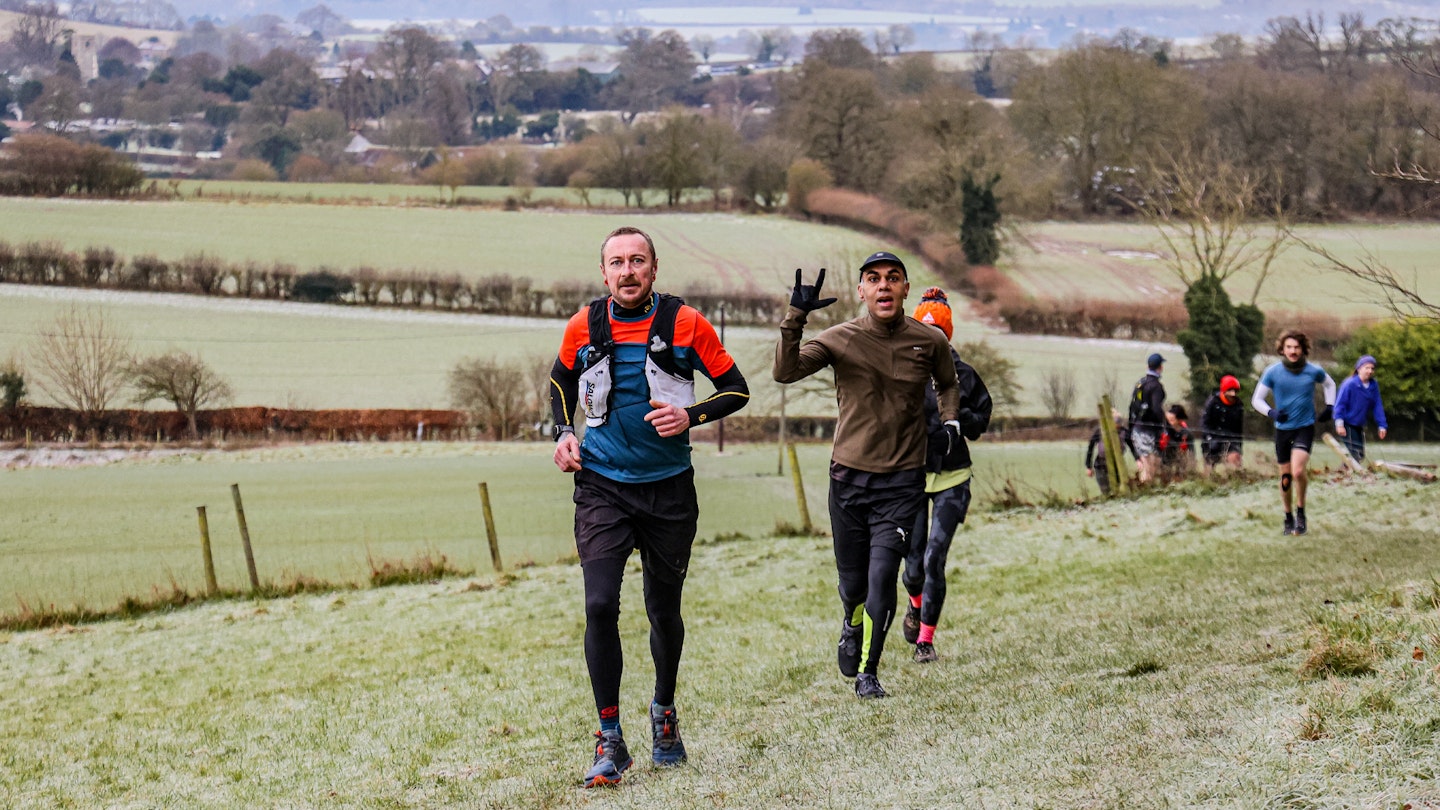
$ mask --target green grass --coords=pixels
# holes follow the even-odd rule
[[[363,582],[371,572],[370,559],[409,560],[421,554],[443,555],[458,569],[491,570],[477,483],[488,482],[503,560],[509,565],[525,562],[550,563],[574,555],[568,477],[554,470],[548,443],[398,443],[288,446],[143,457],[102,466],[0,470],[0,485],[10,506],[0,512],[0,614],[16,614],[22,607],[108,609],[127,596],[146,598],[175,586],[195,592],[204,585],[195,507],[206,506],[218,576],[222,587],[243,588],[247,581],[230,488],[240,483],[261,579],[278,583],[299,575],[335,582]],[[725,454],[717,455],[712,433],[698,432],[695,459],[702,497],[701,539],[764,536],[782,523],[800,523],[790,477],[780,473],[776,445],[727,443]],[[986,515],[1013,490],[1028,504],[1069,503],[1098,495],[1082,473],[1082,442],[1017,443],[975,442],[974,511]],[[826,528],[828,443],[798,445],[812,522]],[[1394,445],[1384,448],[1392,460],[1437,460],[1436,446]],[[1254,441],[1251,457],[1265,445]]]
[[[389,407],[399,408],[450,407],[446,375],[461,358],[479,355],[530,361],[548,369],[560,342],[565,322],[557,319],[525,319],[174,296],[150,296],[0,285],[0,362],[13,357],[24,367],[38,335],[73,304],[102,309],[132,337],[134,349],[145,356],[177,348],[198,353],[233,385],[236,404],[310,408]],[[1112,396],[1123,396],[1140,372],[1142,358],[1155,348],[1167,352],[1169,379],[1183,379],[1184,357],[1166,345],[1116,341],[1094,341],[999,333],[974,319],[956,321],[956,343],[986,339],[1018,365],[1023,414],[1044,413],[1039,398],[1045,373],[1063,369],[1075,375],[1079,393],[1074,415],[1087,416],[1110,381]],[[745,414],[777,414],[781,388],[769,377],[778,331],[761,327],[731,328],[726,328],[727,343],[750,383],[753,399]],[[804,387],[819,390],[807,396],[793,387],[786,404],[791,414],[834,414],[834,392],[818,382]],[[50,398],[32,382],[31,400],[48,405]]]
[[[530,278],[540,287],[560,280],[591,279],[599,284],[599,246],[606,233],[623,224],[646,228],[656,240],[661,283],[678,292],[691,283],[784,293],[792,283],[795,267],[855,266],[878,245],[875,239],[842,228],[806,223],[781,217],[645,212],[505,211],[388,205],[323,205],[274,200],[254,202],[150,202],[0,198],[0,239],[16,244],[32,241],[55,241],[76,252],[91,246],[111,247],[126,258],[149,253],[171,259],[202,252],[230,262],[281,261],[303,268],[327,266],[348,270],[365,264],[383,270],[409,270],[476,277],[502,274]],[[932,283],[928,275],[917,274],[916,283]]]
[[[1162,251],[1163,244],[1151,227],[1143,224],[1093,224],[1047,222],[1021,227],[1028,244],[1017,244],[1000,266],[1034,296],[1062,299],[1077,297],[1116,300],[1140,300],[1159,294],[1179,296],[1184,289],[1160,259],[1133,254]],[[1440,225],[1429,223],[1297,226],[1298,235],[1354,262],[1368,251],[1417,287],[1429,300],[1440,300],[1440,275],[1433,262],[1435,241],[1440,237]],[[1375,294],[1333,270],[1320,267],[1314,255],[1294,245],[1281,255],[1257,302],[1263,309],[1328,313],[1357,323],[1376,318],[1384,312]],[[1249,301],[1254,287],[1254,276],[1242,273],[1226,284],[1236,301]]]
[[[661,772],[645,759],[643,712],[652,678],[635,566],[631,567],[621,628],[628,660],[620,705],[638,763],[616,790],[586,792],[578,788],[594,720],[581,650],[581,577],[575,566],[530,567],[497,588],[486,578],[274,600],[216,603],[134,621],[0,635],[0,805],[19,808],[120,806],[249,807],[1108,807],[1397,807],[1440,803],[1436,766],[1440,614],[1436,610],[1437,500],[1423,485],[1385,480],[1372,485],[1320,483],[1312,491],[1311,535],[1279,537],[1273,488],[1256,485],[1226,498],[1157,498],[1091,509],[974,516],[951,550],[949,596],[936,641],[942,660],[921,668],[894,637],[880,672],[891,698],[861,704],[834,670],[835,574],[826,539],[757,537],[701,545],[695,554],[686,596],[687,644],[678,697],[691,763]],[[1314,679],[1302,670],[1317,637],[1342,625],[1376,651],[1372,675]]]
[[[338,582],[362,581],[370,570],[366,556],[404,560],[430,550],[467,569],[491,569],[476,483],[488,482],[504,561],[548,563],[574,555],[568,478],[554,470],[547,444],[392,443],[294,446],[137,459],[104,466],[14,469],[0,474],[8,501],[17,506],[0,511],[0,613],[15,613],[20,605],[107,608],[128,595],[144,597],[175,584],[190,591],[204,586],[195,506],[206,505],[220,584],[242,588],[246,576],[229,484],[240,483],[262,580],[279,580],[297,574]],[[702,491],[701,539],[737,533],[753,537],[767,534],[780,522],[799,523],[790,474],[778,475],[779,452],[773,444],[729,444],[721,457],[710,443],[697,445],[695,458]],[[1051,494],[1072,499],[1085,496],[1077,448],[1066,443],[1027,444],[977,444],[976,510],[984,510],[1005,477],[1023,481],[1021,494],[1036,503]],[[829,444],[799,445],[812,521],[824,527]]]

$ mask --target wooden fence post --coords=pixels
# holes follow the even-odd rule
[[[242,501],[239,485],[235,483],[231,488],[245,557],[250,581],[252,593],[258,592],[260,588],[257,570]]]
[[[488,486],[486,482],[479,482],[479,489],[487,535],[488,542],[493,568],[498,573],[504,571],[499,550],[497,532],[495,528],[493,514],[488,492]]]
[[[213,560],[206,508],[204,505],[196,507],[197,511],[207,591],[207,595],[214,597],[218,591],[218,585]]]
[[[802,523],[801,528],[806,534],[811,535],[815,533],[808,506],[805,490],[803,485],[801,471],[796,451],[793,443],[786,443],[799,512]]]
[[[1122,447],[1114,421],[1113,408],[1109,395],[1104,394],[1098,406],[1102,441],[1106,452],[1106,466],[1112,491],[1121,494],[1129,494],[1128,474],[1122,455]]]

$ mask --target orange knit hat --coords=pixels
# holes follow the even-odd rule
[[[948,339],[953,338],[952,312],[945,292],[940,287],[930,287],[923,292],[921,301],[915,309],[913,316],[918,321],[937,327],[942,330]]]

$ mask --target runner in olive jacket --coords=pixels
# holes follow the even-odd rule
[[[885,639],[897,606],[897,574],[919,511],[924,505],[927,439],[924,414],[925,391],[934,380],[944,431],[957,443],[961,436],[958,418],[959,392],[955,367],[944,334],[905,315],[904,301],[910,289],[904,264],[890,252],[878,252],[861,264],[857,296],[867,309],[861,316],[830,328],[801,345],[802,332],[809,313],[837,300],[819,298],[825,272],[822,268],[814,286],[802,284],[799,270],[787,315],[783,321],[773,371],[774,378],[781,383],[796,382],[830,365],[835,370],[838,410],[831,465],[829,504],[843,618],[837,658],[843,676],[856,676],[856,694],[863,698],[886,696],[876,677]]]

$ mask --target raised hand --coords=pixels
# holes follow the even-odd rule
[[[820,292],[826,273],[825,267],[820,269],[814,285],[803,285],[802,280],[802,270],[797,268],[795,285],[791,293],[790,305],[808,313],[829,306],[838,299],[834,297],[821,299]]]

